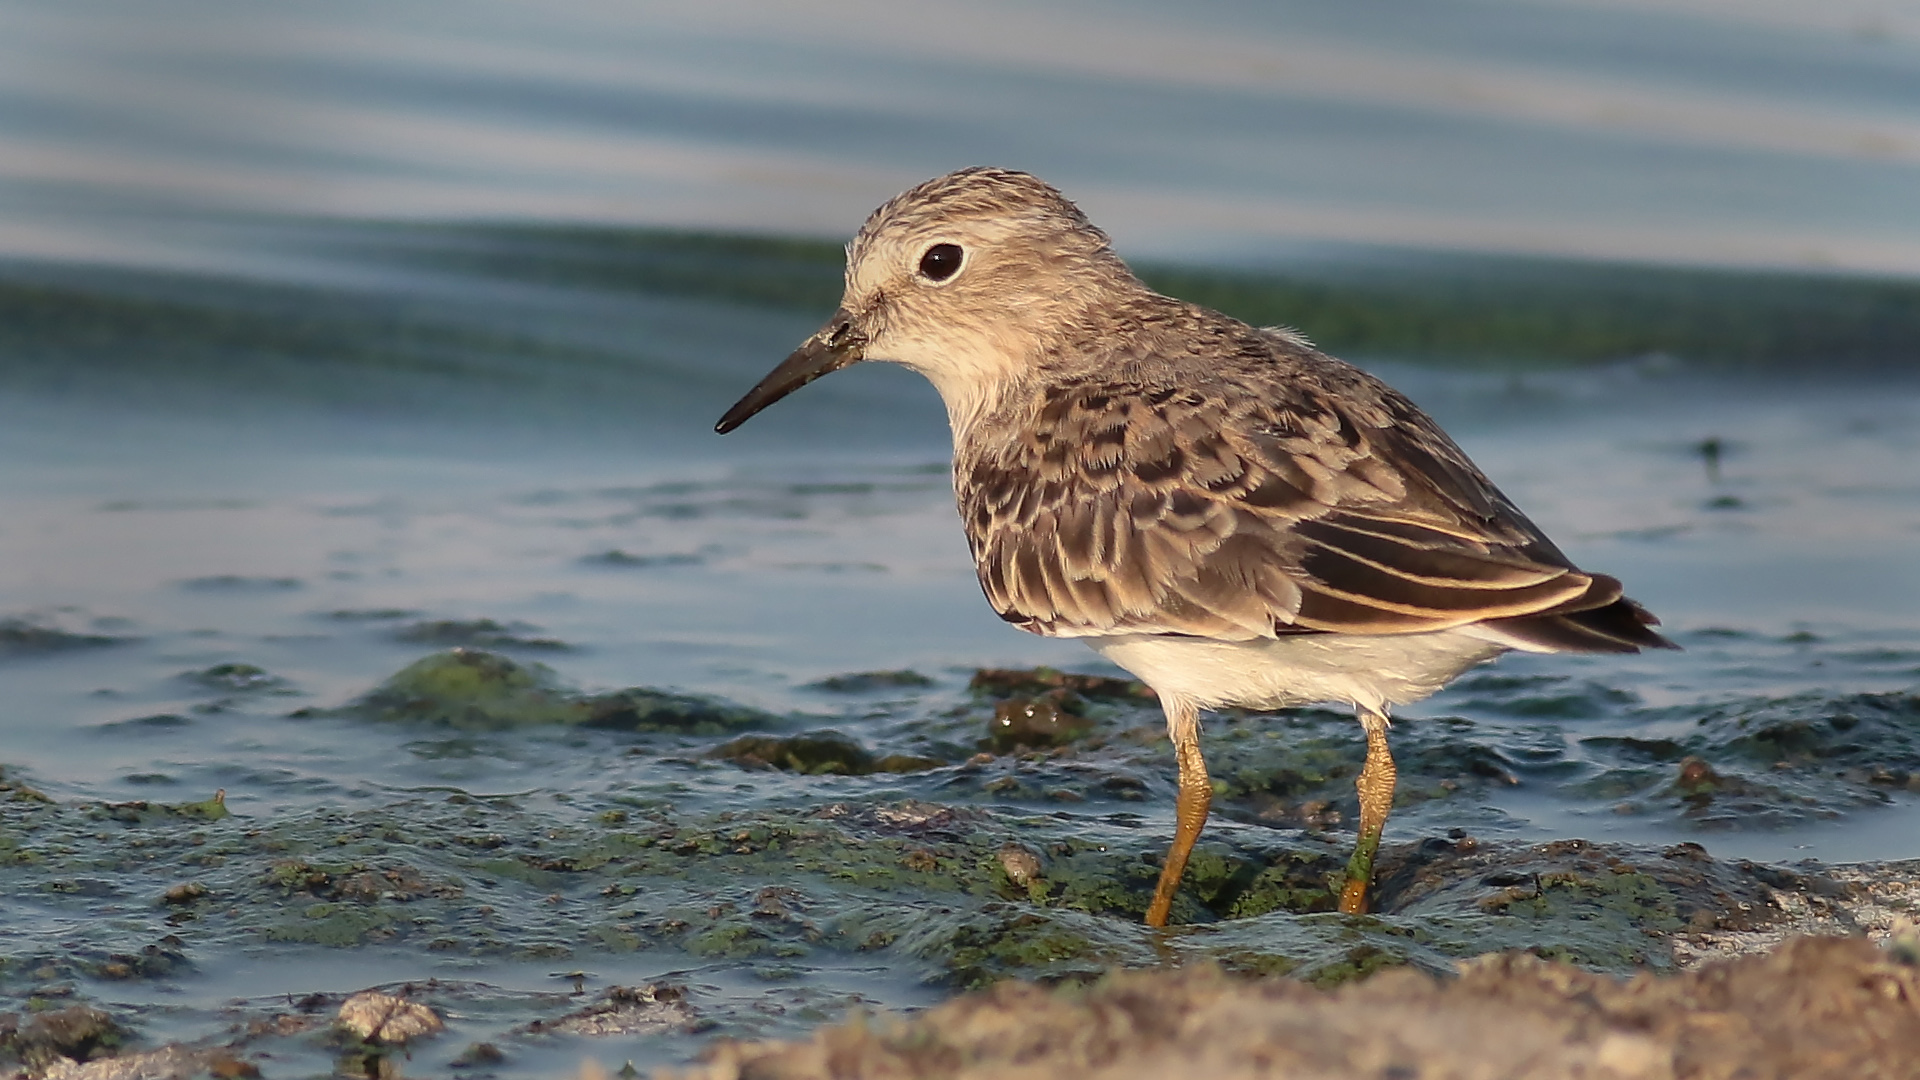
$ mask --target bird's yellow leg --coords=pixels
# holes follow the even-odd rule
[[[1344,914],[1364,914],[1367,910],[1367,893],[1371,883],[1374,858],[1385,822],[1391,807],[1397,774],[1387,739],[1388,721],[1384,714],[1364,707],[1359,709],[1359,718],[1365,730],[1367,741],[1367,752],[1364,766],[1356,782],[1360,805],[1359,841],[1348,865],[1338,909]]]
[[[1178,769],[1177,825],[1176,834],[1162,869],[1153,900],[1146,914],[1145,924],[1152,927],[1166,926],[1171,905],[1196,840],[1207,820],[1212,794],[1211,783],[1199,745],[1197,708],[1192,703],[1163,697],[1169,731],[1176,753]]]

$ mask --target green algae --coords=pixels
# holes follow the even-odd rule
[[[1006,976],[1079,983],[1112,968],[1199,959],[1331,985],[1399,964],[1437,971],[1491,948],[1525,949],[1613,972],[1673,966],[1672,942],[1690,933],[1762,929],[1783,917],[1775,892],[1818,891],[1818,876],[1713,860],[1685,845],[1661,852],[1575,843],[1533,846],[1421,835],[1419,824],[1392,826],[1377,856],[1376,915],[1352,919],[1330,913],[1351,839],[1342,829],[1365,748],[1350,715],[1321,710],[1211,718],[1205,736],[1223,818],[1195,850],[1167,932],[1141,926],[1168,835],[1134,812],[1171,778],[1172,758],[1154,705],[1117,680],[1092,697],[1051,673],[988,682],[953,711],[883,729],[892,740],[980,726],[984,713],[1024,693],[1072,695],[1087,708],[1088,730],[1062,745],[971,757],[959,765],[913,762],[943,801],[902,800],[886,754],[832,730],[742,735],[736,725],[793,724],[721,702],[638,688],[593,696],[568,689],[550,668],[470,649],[430,655],[332,716],[448,727],[590,726],[624,710],[605,738],[666,769],[782,768],[778,796],[728,810],[622,786],[545,795],[483,796],[449,788],[362,800],[355,808],[227,814],[220,799],[180,804],[65,802],[21,794],[0,802],[0,875],[84,931],[56,952],[36,943],[0,944],[0,1004],[41,999],[63,979],[166,980],[206,953],[252,948],[377,949],[428,959],[554,961],[587,968],[595,958],[658,955],[662,964],[733,964],[780,985],[849,963],[871,963],[934,987],[976,987]],[[1625,736],[1592,752],[1629,758],[1673,784],[1674,753],[1705,737],[1718,758],[1740,763],[1731,741],[1748,737],[1771,775],[1850,757],[1849,731],[1905,723],[1910,700],[1893,694],[1697,713],[1689,734]],[[1534,727],[1488,729],[1457,717],[1397,721],[1404,814],[1438,803],[1447,821],[1463,798],[1519,777],[1563,790],[1610,774],[1567,771]],[[1729,800],[1731,789],[1703,773],[1659,798]],[[833,802],[804,792],[831,783]]]
[[[1703,928],[1760,927],[1779,915],[1768,890],[1817,887],[1792,875],[1713,861],[1694,848],[1662,854],[1596,845],[1518,846],[1435,841],[1381,847],[1376,898],[1385,914],[1355,919],[1327,913],[1346,842],[1274,830],[1240,829],[1210,835],[1195,853],[1168,932],[1141,926],[1164,838],[1121,821],[1010,815],[968,806],[892,800],[841,801],[805,808],[692,812],[585,797],[561,801],[441,793],[400,798],[350,811],[271,812],[199,822],[190,831],[155,813],[121,814],[103,803],[0,803],[0,821],[38,857],[3,871],[15,890],[24,880],[74,882],[39,901],[67,912],[79,936],[55,949],[23,940],[0,945],[0,1001],[24,1002],[60,979],[167,980],[206,952],[267,946],[592,964],[592,958],[642,954],[749,965],[776,983],[861,957],[943,988],[978,987],[1007,976],[1080,983],[1114,967],[1201,960],[1332,984],[1402,963],[1437,971],[1493,947],[1527,948],[1612,972],[1671,965],[1661,940]],[[115,914],[128,894],[151,898],[139,918]],[[1032,853],[1016,881],[1004,855],[1010,847]],[[85,885],[110,872],[111,890]]]
[[[580,723],[587,713],[582,702],[562,685],[555,671],[543,664],[521,662],[480,650],[456,649],[422,658],[389,678],[379,687],[337,713],[380,722],[428,723],[460,730],[501,730],[525,726]]]
[[[674,693],[647,688],[629,688],[584,698],[587,714],[581,725],[590,728],[638,733],[670,732],[696,736],[715,736],[751,729],[785,726],[784,719],[765,712],[737,705],[707,696]]]
[[[1343,274],[1241,271],[1147,264],[1137,269],[1157,289],[1261,325],[1296,325],[1328,349],[1380,353],[1585,361],[1662,353],[1722,363],[1798,363],[1806,354],[1869,362],[1896,357],[1914,336],[1915,287],[1908,282],[1786,272],[1692,269],[1517,257],[1456,256],[1405,260],[1393,269],[1377,268],[1363,279]],[[825,311],[838,302],[843,253],[837,244],[805,240],[582,228],[471,227],[438,235],[483,235],[499,248],[469,245],[422,256],[484,274],[605,288],[637,289]]]
[[[447,383],[489,387],[532,407],[544,390],[578,402],[583,383],[631,358],[631,349],[601,350],[527,331],[491,325],[482,313],[423,304],[419,298],[175,272],[159,275],[128,269],[91,268],[34,282],[0,275],[0,382],[16,388],[72,389],[80,387],[110,396],[173,401],[215,393],[277,394],[317,403],[432,409],[444,406]],[[513,361],[544,360],[537,370]]]
[[[1771,271],[1714,270],[1487,256],[1418,259],[1364,276],[1242,272],[1154,266],[1141,267],[1141,275],[1152,287],[1259,325],[1293,325],[1330,350],[1427,357],[1576,362],[1662,354],[1729,368],[1796,366],[1809,354],[1864,367],[1888,363],[1915,334],[1914,283]]]
[[[477,649],[456,648],[417,660],[362,697],[339,709],[300,709],[294,717],[342,716],[379,722],[421,724],[467,731],[497,731],[536,726],[565,725],[638,732],[672,731],[700,735],[780,724],[777,717],[703,696],[678,694],[647,688],[633,688],[594,695],[570,689],[551,667]]]
[[[935,685],[934,680],[917,671],[902,670],[850,673],[831,676],[809,684],[809,688],[838,693],[866,693],[885,690],[912,690],[929,688]]]
[[[331,903],[316,903],[303,908],[296,918],[289,918],[263,928],[259,934],[264,941],[282,944],[307,944],[334,947],[356,945],[390,936],[393,932],[394,917],[391,913]]]
[[[1338,895],[1328,869],[1328,856],[1318,852],[1289,852],[1284,858],[1266,865],[1248,864],[1255,872],[1213,906],[1224,919],[1254,918],[1277,912],[1303,914],[1333,911],[1337,904]]]
[[[89,815],[97,819],[140,824],[189,822],[194,821],[214,822],[229,817],[230,813],[225,804],[224,791],[219,791],[207,799],[189,803],[169,804],[141,801],[96,804],[88,809]]]
[[[51,804],[53,800],[42,792],[17,779],[10,779],[4,766],[0,766],[0,793],[7,801]]]
[[[734,762],[749,768],[772,768],[809,775],[869,775],[875,773],[908,773],[925,771],[943,764],[935,759],[902,754],[876,755],[845,734],[832,730],[821,730],[786,736],[758,735],[741,736],[710,751],[709,756]]]
[[[1520,257],[1454,255],[1400,258],[1358,274],[1331,269],[1256,272],[1143,263],[1136,270],[1154,288],[1261,325],[1295,325],[1328,349],[1382,354],[1580,362],[1662,354],[1726,365],[1794,367],[1810,354],[1857,365],[1901,360],[1918,332],[1914,283],[1834,274],[1682,268]],[[142,276],[125,272],[112,279],[58,284],[0,280],[0,344],[98,356],[157,341],[182,342],[204,351],[323,357],[334,351],[364,363],[427,364],[461,354],[554,346],[423,316],[404,304],[332,290],[206,279],[208,293],[245,298],[224,310],[141,286]],[[685,297],[824,315],[840,300],[844,251],[839,243],[825,240],[587,226],[341,223],[333,242],[354,244],[384,264],[424,266],[479,278],[618,293]]]
[[[921,939],[917,944],[923,956],[937,948],[956,988],[976,989],[1013,975],[1050,981],[1090,981],[1126,959],[1130,950],[1121,949],[1095,925],[1057,914],[1050,917],[1034,911],[988,907],[970,920],[947,920],[937,925],[938,933]]]
[[[535,281],[547,284],[697,297],[800,310],[830,310],[839,301],[845,252],[842,244],[812,239],[588,226],[468,225],[379,226],[386,257],[488,277]]]

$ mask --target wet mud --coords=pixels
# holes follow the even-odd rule
[[[778,1080],[940,1077],[1243,1077],[1598,1078],[1654,1080],[1677,1077],[1715,1078],[1911,1077],[1920,1058],[1920,959],[1911,940],[1887,951],[1859,939],[1798,938],[1767,954],[1714,963],[1680,974],[1623,980],[1520,952],[1470,960],[1451,981],[1410,970],[1391,972],[1327,993],[1290,980],[1239,980],[1212,966],[1117,974],[1090,986],[1062,992],[1013,981],[944,1005],[914,1020],[864,1019],[822,1031],[803,1044],[718,1045],[703,1068],[672,1073],[687,1080]]]
[[[9,889],[68,928],[58,940],[10,937],[0,947],[0,1056],[30,1076],[57,1075],[64,1064],[163,1052],[243,1070],[291,1058],[382,1076],[395,1053],[344,1045],[328,999],[290,967],[275,994],[200,1012],[136,1005],[237,954],[353,954],[444,973],[447,962],[543,965],[574,987],[540,991],[432,976],[379,990],[453,1017],[446,1035],[405,1051],[404,1071],[512,1067],[553,1047],[638,1039],[662,1062],[686,1059],[710,1036],[795,1035],[860,1003],[859,995],[808,989],[819,972],[868,966],[947,995],[1013,978],[1044,986],[1099,984],[1113,969],[1200,965],[1168,984],[1217,997],[1229,974],[1288,975],[1301,986],[1334,987],[1393,968],[1424,972],[1389,984],[1411,1002],[1437,992],[1427,979],[1482,953],[1510,950],[1608,975],[1679,971],[1707,959],[1756,952],[1804,931],[1884,936],[1920,908],[1920,863],[1776,865],[1713,857],[1704,846],[1515,841],[1473,796],[1521,783],[1587,800],[1595,783],[1618,788],[1610,797],[1710,835],[1741,821],[1869,812],[1881,792],[1905,790],[1920,708],[1912,694],[1882,694],[1701,707],[1678,727],[1667,709],[1648,721],[1675,735],[1625,738],[1556,754],[1524,724],[1492,735],[1461,718],[1401,722],[1394,735],[1403,777],[1395,820],[1379,858],[1375,915],[1348,918],[1332,911],[1351,838],[1352,784],[1364,751],[1348,717],[1320,710],[1223,717],[1207,731],[1220,809],[1195,854],[1168,933],[1141,926],[1168,833],[1142,811],[1169,798],[1173,764],[1154,702],[1136,683],[1049,671],[979,671],[934,709],[926,675],[869,672],[826,681],[818,692],[869,718],[856,739],[823,715],[774,715],[707,697],[655,690],[577,691],[540,663],[464,647],[426,656],[343,706],[293,710],[280,722],[403,725],[422,733],[571,731],[662,776],[778,786],[730,809],[678,801],[672,784],[483,795],[447,786],[395,793],[357,806],[233,814],[217,791],[181,802],[56,800],[15,774],[0,778],[0,869]],[[595,970],[648,957],[667,971],[726,965],[765,987],[743,997],[693,975],[612,987]],[[228,663],[182,676],[210,693],[272,699],[285,681],[262,669]],[[1499,699],[1516,713],[1584,707],[1593,690],[1547,681]]]

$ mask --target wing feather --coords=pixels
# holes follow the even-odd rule
[[[1289,341],[1269,361],[1295,377],[1277,380],[1270,371],[1217,372],[1198,389],[1088,376],[1051,381],[1014,414],[995,418],[962,444],[955,484],[984,591],[1004,619],[1041,634],[1076,636],[1135,632],[1195,635],[1240,640],[1302,632],[1417,633],[1494,620],[1511,627],[1528,617],[1592,610],[1620,600],[1618,582],[1579,571],[1496,489],[1426,415],[1384,385],[1327,357],[1308,364]],[[1559,636],[1595,635],[1584,623]]]

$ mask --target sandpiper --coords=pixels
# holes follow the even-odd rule
[[[1399,393],[1286,329],[1260,328],[1149,290],[1073,203],[1029,173],[973,167],[922,183],[880,206],[848,247],[843,303],[827,323],[718,421],[722,435],[809,381],[862,360],[894,361],[926,376],[941,394],[951,421],[957,501],[985,596],[1004,620],[1035,634],[1079,638],[1157,691],[1178,763],[1177,829],[1145,921],[1163,926],[1213,795],[1199,741],[1199,710],[1223,706],[1269,709],[1325,702],[1352,703],[1368,743],[1359,778],[1359,837],[1338,902],[1343,912],[1364,913],[1375,854],[1397,777],[1387,741],[1389,707],[1423,700],[1465,670],[1507,651],[1627,653],[1671,645],[1613,577],[1581,571],[1487,479],[1435,422]]]

